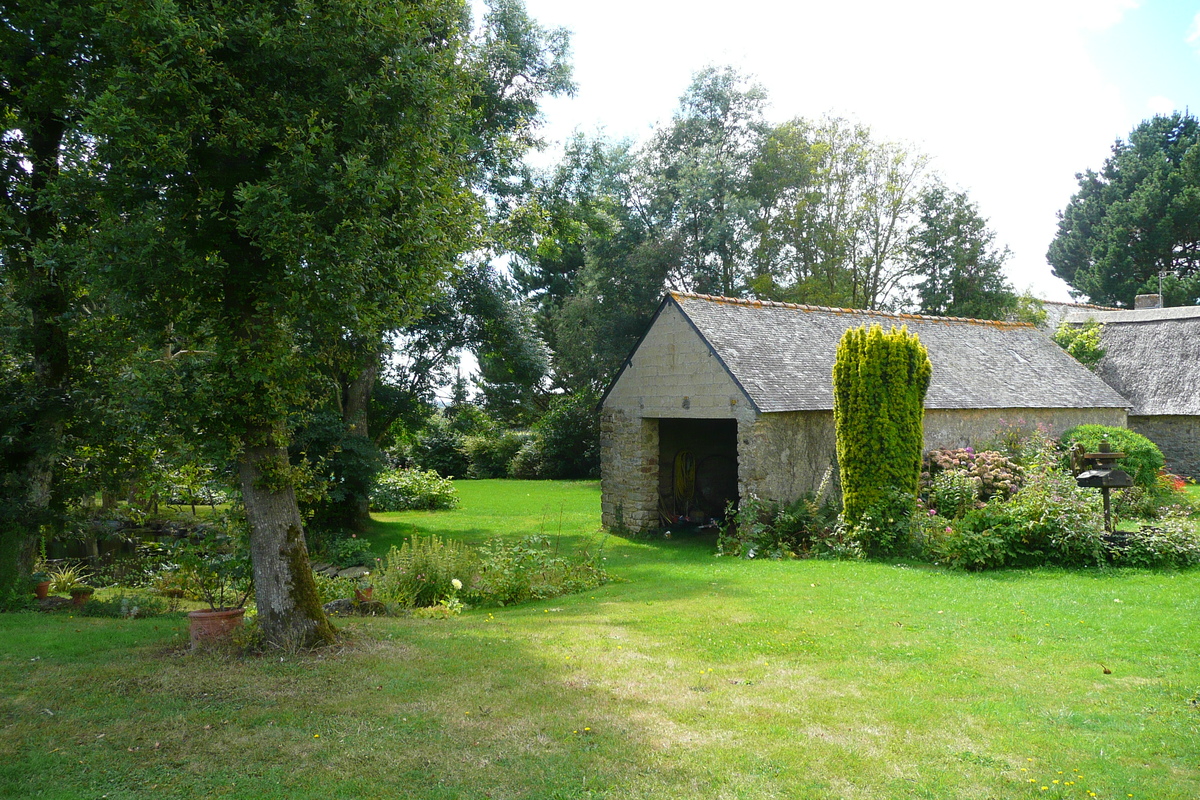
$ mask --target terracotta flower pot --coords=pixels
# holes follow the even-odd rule
[[[50,581],[43,581],[35,585],[35,594],[38,599],[47,599],[49,592]]]
[[[229,637],[232,631],[243,624],[244,608],[210,610],[208,609],[188,612],[191,648],[195,649],[205,644],[213,643]]]
[[[354,590],[355,598],[355,602],[362,603],[370,601],[373,593],[373,586],[369,586],[365,588],[357,588]]]
[[[71,594],[72,604],[77,607],[80,607],[86,604],[93,596],[93,592],[72,592]]]

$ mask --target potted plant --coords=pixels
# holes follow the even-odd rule
[[[31,579],[37,599],[45,599],[49,596],[50,578],[49,574],[43,571],[37,571],[31,574]]]
[[[354,592],[354,598],[356,603],[365,603],[371,600],[373,592],[373,585],[369,579],[370,572],[360,578]]]
[[[226,534],[210,534],[201,543],[185,542],[178,547],[176,557],[178,571],[184,585],[190,593],[203,599],[209,608],[188,612],[190,642],[193,649],[226,638],[243,623],[246,602],[253,590],[252,575],[248,554],[235,538]]]
[[[51,569],[48,574],[49,586],[49,591],[55,594],[69,594],[75,586],[86,585],[86,581],[91,577],[90,573],[78,564],[63,563]]]
[[[83,584],[78,584],[68,589],[72,599],[73,606],[83,606],[90,600],[95,591],[94,587]]]

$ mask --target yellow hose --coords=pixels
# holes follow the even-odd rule
[[[679,451],[674,460],[674,493],[676,501],[682,501],[686,504],[690,504],[695,492],[696,464],[696,459],[690,451]]]

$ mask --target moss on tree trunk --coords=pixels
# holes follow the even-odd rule
[[[239,466],[240,479],[247,516],[251,528],[250,547],[259,624],[268,642],[278,646],[312,646],[331,643],[335,638],[335,632],[320,603],[310,565],[294,488],[288,467],[286,448],[275,445],[247,447]]]

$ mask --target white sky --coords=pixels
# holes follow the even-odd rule
[[[735,2],[666,0],[525,0],[529,13],[544,26],[572,30],[577,96],[545,103],[546,139],[559,142],[575,130],[643,141],[657,123],[668,121],[694,72],[707,64],[731,65],[757,79],[770,93],[772,121],[834,113],[871,125],[877,138],[908,142],[933,158],[933,166],[951,184],[967,190],[1013,255],[1008,272],[1017,290],[1029,288],[1044,299],[1069,300],[1065,285],[1052,276],[1043,256],[1057,228],[1055,213],[1067,203],[1077,184],[1074,173],[1101,166],[1114,140],[1154,113],[1200,108],[1200,0],[1010,0],[988,3],[960,0],[742,0]]]

